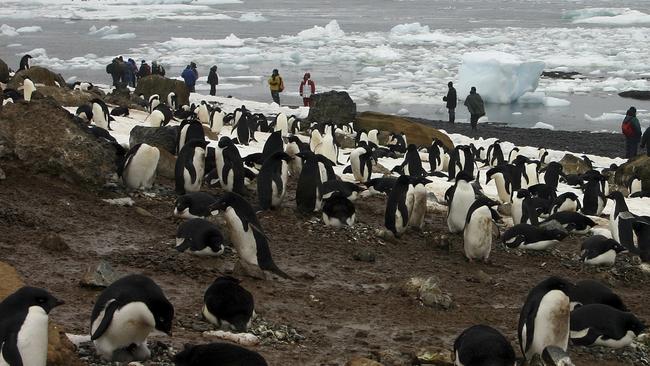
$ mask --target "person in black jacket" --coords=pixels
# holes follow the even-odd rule
[[[449,123],[455,123],[455,109],[457,105],[457,97],[456,90],[453,86],[453,83],[450,81],[448,84],[449,90],[447,94],[443,99],[446,103],[446,108],[448,109],[449,117]]]
[[[641,143],[641,148],[644,148],[644,146],[647,150],[647,156],[650,156],[650,127],[647,127],[645,131],[642,136]]]
[[[219,83],[217,71],[217,66],[213,65],[210,69],[207,81],[210,86],[210,95],[215,96],[216,94],[216,87]]]

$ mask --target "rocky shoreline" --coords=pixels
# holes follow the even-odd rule
[[[624,138],[621,134],[613,133],[597,133],[586,131],[568,131],[513,127],[500,123],[489,123],[479,124],[478,133],[473,133],[469,124],[463,123],[450,124],[445,121],[437,121],[418,118],[407,118],[410,120],[452,133],[462,134],[471,137],[495,138],[513,143],[518,146],[530,146],[563,151],[570,151],[577,154],[589,154],[612,158],[623,157],[625,150]]]

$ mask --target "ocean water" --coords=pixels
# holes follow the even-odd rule
[[[218,94],[262,101],[270,101],[266,79],[273,67],[281,70],[287,88],[282,97],[282,103],[300,105],[297,89],[304,72],[310,71],[319,91],[334,89],[348,91],[361,110],[375,110],[435,119],[447,119],[442,99],[448,80],[456,80],[462,54],[469,52],[493,50],[516,54],[524,59],[545,61],[547,70],[580,71],[581,77],[575,80],[541,79],[537,91],[571,103],[567,106],[547,106],[541,103],[486,106],[489,120],[529,128],[542,121],[559,129],[601,131],[619,131],[620,115],[632,104],[637,107],[643,125],[650,125],[650,103],[618,98],[617,92],[632,89],[649,89],[650,57],[650,1],[494,0],[350,0],[310,1],[280,0],[3,0],[0,20],[0,57],[15,67],[23,54],[28,53],[35,57],[33,62],[60,71],[65,77],[98,82],[109,82],[104,66],[116,55],[151,60],[155,59],[165,65],[169,76],[177,76],[188,62],[195,61],[203,78],[197,89],[206,93],[205,77],[211,65],[219,65],[220,82]],[[463,121],[468,117],[461,101],[456,120]]]

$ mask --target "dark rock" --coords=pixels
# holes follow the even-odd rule
[[[554,79],[574,79],[575,77],[581,75],[577,72],[572,72],[552,71],[545,71],[542,73],[542,77],[544,77]]]
[[[640,100],[650,100],[650,91],[632,90],[628,91],[625,91],[618,94],[620,97],[629,98]]]
[[[356,113],[356,105],[347,92],[331,91],[323,93],[319,93],[312,96],[312,106],[310,109],[307,121],[314,122],[333,122],[337,124],[348,123],[354,121]]]
[[[376,129],[380,131],[388,131],[396,133],[404,132],[407,137],[407,142],[419,145],[430,145],[434,137],[442,142],[448,149],[453,149],[454,145],[450,138],[447,135],[432,127],[401,117],[374,112],[363,112],[357,115],[355,125],[356,130],[363,129],[367,130]]]
[[[59,103],[60,105],[72,107],[77,107],[81,105],[89,103],[92,99],[97,98],[96,94],[78,90],[71,90],[67,88],[62,88],[54,86],[39,86],[36,91],[45,97],[51,97]]]
[[[156,173],[159,176],[170,179],[175,179],[175,172],[176,156],[171,153],[165,149],[160,149],[159,147],[160,155],[157,166]]]
[[[69,250],[70,249],[68,245],[63,238],[61,238],[58,234],[52,233],[47,233],[40,242],[40,246],[48,250],[57,252]]]
[[[5,83],[7,83],[9,80],[10,75],[9,72],[9,68],[7,64],[2,60],[0,58],[0,82]]]
[[[0,157],[16,160],[19,166],[30,172],[46,173],[73,182],[101,186],[106,182],[106,178],[114,173],[115,150],[110,144],[99,140],[87,132],[79,125],[75,123],[70,113],[62,108],[53,99],[49,98],[25,103],[15,103],[4,106],[0,111]]]
[[[583,174],[591,169],[587,163],[583,159],[579,158],[574,155],[570,154],[565,154],[565,156],[561,159],[559,163],[563,166],[563,172],[568,175],[569,174]]]
[[[384,366],[383,364],[368,358],[360,357],[356,357],[354,358],[349,360],[345,365],[346,366]]]
[[[112,92],[104,96],[102,99],[107,103],[120,106],[124,106],[130,109],[145,110],[145,108],[139,104],[143,101],[136,93],[131,94],[128,88],[115,88]]]
[[[33,66],[28,69],[17,72],[8,84],[9,88],[17,89],[23,85],[23,81],[27,76],[36,84],[43,84],[47,86],[58,87],[65,87],[66,85],[65,81],[61,75],[53,72],[43,67],[37,66]]]
[[[353,259],[358,261],[371,263],[375,262],[376,258],[375,254],[369,251],[365,250],[357,250],[353,255]]]
[[[83,287],[102,288],[107,287],[121,277],[117,274],[109,263],[103,260],[99,260],[101,261],[96,265],[89,267],[84,275],[80,281],[80,285]]]
[[[402,352],[397,350],[390,349],[386,349],[379,352],[379,356],[381,364],[388,366],[410,366],[416,364],[418,358],[411,354]]]
[[[335,137],[336,141],[340,148],[347,149],[351,149],[356,147],[355,138],[354,136],[339,132],[335,132]]]
[[[135,146],[136,144],[143,143],[163,149],[173,154],[176,152],[176,139],[178,127],[173,126],[157,127],[136,126],[130,131],[129,144],[131,146]]]
[[[650,157],[643,155],[639,155],[619,167],[616,171],[614,178],[615,183],[619,186],[626,186],[628,181],[636,174],[642,181],[642,187],[650,187]]]
[[[419,290],[419,298],[423,303],[425,305],[431,307],[438,307],[447,310],[454,306],[450,295],[446,293],[439,286],[440,280],[433,276],[426,279],[422,284]]]
[[[179,80],[170,79],[157,75],[150,75],[139,80],[134,94],[138,96],[143,93],[147,100],[152,94],[158,94],[162,100],[166,100],[167,96],[170,92],[174,92],[176,94],[178,106],[179,105],[189,104],[189,100],[190,92],[185,83]]]

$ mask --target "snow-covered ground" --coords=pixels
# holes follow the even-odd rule
[[[215,97],[192,93],[190,100],[194,103],[199,103],[203,100],[219,103],[225,112],[230,112],[244,104],[252,113],[262,113],[269,116],[282,112],[288,115],[296,115],[299,119],[308,116],[308,108],[292,109],[271,104],[229,98]],[[111,123],[112,129],[111,134],[120,143],[128,147],[130,129],[137,125],[149,126],[145,121],[149,113],[131,110],[130,117],[115,117],[116,121]],[[261,152],[269,133],[255,132],[256,141],[252,141],[249,146],[237,145],[242,156]],[[487,147],[497,139],[472,138],[459,134],[448,134],[455,145],[467,145],[472,143],[477,147]],[[650,215],[650,198],[627,198],[626,200],[631,212],[641,215]],[[445,192],[453,183],[444,178],[434,177],[429,177],[433,182],[426,187],[428,191],[434,193],[438,200],[442,200]],[[479,180],[486,195],[498,200],[498,195],[494,181],[485,184],[488,167],[482,167],[479,172]],[[348,165],[347,158],[352,149],[342,149],[339,155],[339,161],[344,164],[335,167],[335,172],[344,180],[354,182],[352,174],[343,174],[343,168]],[[592,155],[587,155],[593,162],[595,168],[600,170],[613,164],[622,164],[626,160],[619,158],[614,159]],[[539,149],[535,147],[519,146],[519,154],[537,159],[539,155]],[[402,163],[402,159],[380,158],[378,162],[389,170]],[[560,161],[565,154],[570,152],[564,151],[548,150],[547,161]],[[576,194],[582,199],[583,192],[560,182],[557,193],[572,192]],[[597,224],[599,232],[608,227],[608,220],[598,217],[592,217]],[[505,157],[515,145],[506,141],[501,142]],[[614,203],[609,199],[603,214],[609,214],[613,209]],[[221,136],[231,136],[230,127],[226,126],[222,131]],[[438,203],[434,200],[429,200],[430,205],[440,208]],[[308,142],[309,138],[305,136],[299,135],[303,141]],[[215,146],[217,141],[212,139],[209,146]],[[76,108],[67,108],[73,114]],[[372,177],[381,177],[376,172]],[[428,162],[423,162],[424,167],[428,166]]]

